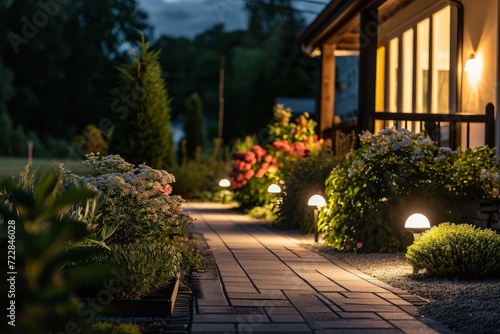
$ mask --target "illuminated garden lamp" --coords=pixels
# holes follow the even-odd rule
[[[314,219],[313,223],[314,229],[314,238],[315,242],[318,242],[318,212],[320,208],[326,205],[326,202],[324,198],[320,195],[315,195],[311,196],[308,201],[308,206],[309,206],[313,207]]]
[[[275,184],[271,184],[268,188],[268,190],[267,188],[268,193],[277,194],[277,193],[281,193],[281,189],[279,185]]]
[[[230,181],[227,179],[223,179],[219,181],[219,186],[225,188],[229,187],[230,185]]]
[[[413,234],[414,238],[414,240],[418,240],[419,237],[422,232],[430,228],[430,223],[428,218],[424,215],[419,213],[415,213],[408,217],[405,223],[405,229],[409,230]]]

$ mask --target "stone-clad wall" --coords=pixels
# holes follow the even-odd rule
[[[500,200],[491,200],[487,202],[481,202],[478,208],[477,213],[475,218],[473,218],[473,222],[478,226],[484,228],[490,228],[497,231],[500,231]]]

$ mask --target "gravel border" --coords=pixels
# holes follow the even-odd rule
[[[500,333],[500,279],[471,281],[429,278],[413,275],[412,267],[407,263],[404,253],[386,254],[363,254],[343,253],[324,247],[315,247],[318,251],[332,255],[363,272],[380,280],[394,287],[408,291],[429,301],[429,303],[419,308],[419,314],[424,317],[430,318],[444,324],[458,333],[468,334],[487,333]]]

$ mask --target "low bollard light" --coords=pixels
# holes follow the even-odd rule
[[[424,215],[419,213],[415,213],[415,214],[410,215],[407,219],[405,223],[405,229],[409,230],[413,234],[415,242],[419,237],[422,232],[430,228],[430,223],[428,218]]]
[[[309,198],[308,202],[308,206],[309,206],[313,207],[314,219],[314,223],[313,221],[314,227],[314,240],[317,244],[318,240],[318,212],[320,208],[325,206],[326,202],[324,198],[320,195],[314,195]]]

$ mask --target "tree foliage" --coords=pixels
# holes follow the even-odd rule
[[[199,96],[197,93],[193,93],[186,101],[186,111],[184,115],[184,128],[186,144],[186,152],[189,158],[194,158],[197,148],[203,148],[205,144],[205,140],[203,128],[203,122],[204,120],[202,108],[202,104]]]
[[[116,98],[128,97],[130,103],[121,105],[120,110],[124,119],[117,124],[113,131],[110,143],[110,151],[120,155],[125,159],[136,165],[144,163],[154,168],[160,169],[173,164],[173,140],[170,125],[170,115],[169,100],[164,82],[161,76],[161,70],[158,60],[159,51],[152,51],[142,35],[142,39],[138,44],[138,54],[132,56],[131,60],[119,69],[120,73],[119,83],[113,94]]]

